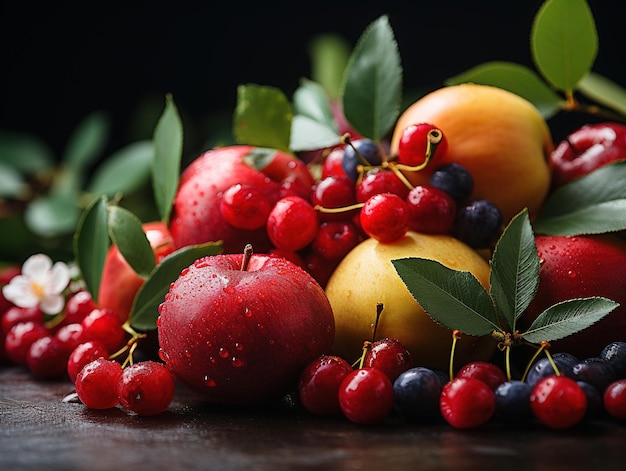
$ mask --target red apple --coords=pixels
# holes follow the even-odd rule
[[[562,351],[572,353],[581,359],[599,355],[603,347],[614,340],[626,341],[626,291],[623,284],[626,279],[626,241],[614,235],[604,234],[572,237],[560,236],[536,236],[536,243],[541,263],[538,289],[535,297],[518,322],[519,331],[524,331],[541,312],[552,305],[569,299],[594,296],[603,296],[617,302],[621,305],[591,327],[551,343],[551,352]]]
[[[266,191],[276,200],[285,193],[309,196],[314,179],[305,163],[292,155],[277,150],[270,161],[260,170],[248,164],[249,155],[255,148],[248,146],[236,145],[210,150],[200,155],[186,167],[181,176],[177,193],[174,200],[172,215],[169,228],[177,248],[200,243],[222,241],[224,253],[241,253],[246,243],[252,243],[258,252],[267,252],[271,247],[265,228],[253,230],[239,229],[229,225],[221,214],[220,205],[222,194],[234,184],[245,184],[257,187]]]
[[[328,300],[319,284],[304,270],[286,259],[262,255],[251,255],[246,267],[243,254],[223,254],[201,258],[183,271],[178,279],[174,282],[160,307],[157,324],[161,358],[179,381],[210,402],[234,404],[251,404],[279,398],[295,385],[302,369],[314,359],[330,350],[334,336],[334,317]]]
[[[112,245],[107,253],[98,294],[98,307],[111,309],[116,313],[121,322],[125,322],[128,318],[136,293],[143,284],[145,280],[135,272],[121,254],[116,246]],[[158,264],[164,257],[175,250],[172,239],[166,224],[158,220],[142,224],[143,229],[155,255],[155,260]]]
[[[561,186],[602,166],[615,161],[626,159],[626,125],[613,122],[605,122],[601,123],[584,125],[570,134],[551,152],[549,159],[552,175],[552,182],[553,188]]]

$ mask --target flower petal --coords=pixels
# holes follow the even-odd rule
[[[63,262],[56,262],[52,268],[49,272],[49,278],[44,288],[47,294],[56,294],[60,293],[68,286],[70,279],[70,274],[68,266]]]
[[[39,300],[31,288],[31,285],[28,279],[22,275],[18,275],[2,288],[2,293],[7,300],[19,307],[33,307],[38,304]]]
[[[64,296],[57,294],[46,294],[41,300],[40,304],[40,308],[44,313],[49,314],[55,314],[59,313],[63,309],[65,302]]]
[[[27,259],[22,266],[22,274],[29,279],[34,281],[42,285],[46,284],[48,273],[52,266],[52,261],[49,256],[42,254],[35,254]]]

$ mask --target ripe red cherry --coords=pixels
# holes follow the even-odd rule
[[[360,216],[360,221],[361,227],[367,235],[383,243],[390,243],[399,239],[405,235],[409,228],[409,211],[406,203],[400,196],[390,193],[382,193],[369,198],[361,209]]]
[[[339,402],[339,388],[341,383],[346,376],[353,371],[352,366],[343,358],[333,355],[322,355],[312,362],[301,372],[298,383],[298,389],[300,400],[304,408],[309,412],[318,415],[328,415],[341,413]]]
[[[108,358],[109,353],[104,345],[101,341],[91,340],[83,343],[79,345],[71,352],[67,361],[67,372],[69,377],[72,382],[75,382],[77,375],[85,365],[101,357]]]
[[[240,184],[238,183],[228,188],[223,194],[220,203],[220,209],[225,221],[234,227],[242,229],[254,230],[265,226],[269,214],[275,202],[268,192],[263,189],[250,185]]]
[[[51,335],[47,335],[38,339],[32,343],[27,353],[26,358],[27,366],[32,375],[39,378],[54,378],[62,376],[66,371],[66,366],[69,353],[64,347],[61,341],[57,338]]]
[[[321,174],[321,179],[331,176],[347,176],[343,168],[342,162],[344,153],[343,147],[336,147],[326,156],[322,165]]]
[[[30,321],[25,322],[19,322],[10,328],[5,337],[5,351],[8,358],[13,362],[19,365],[27,365],[27,354],[31,345],[38,339],[49,335],[48,330],[41,323]]]
[[[402,182],[398,176],[392,171],[379,168],[375,168],[366,173],[356,188],[356,200],[361,203],[366,201],[372,196],[382,193],[394,193],[404,199],[408,196],[410,189],[406,184]]]
[[[311,204],[303,198],[296,196],[289,196],[281,199],[276,203],[269,215],[267,221],[266,228],[269,238],[276,248],[284,250],[295,251],[301,250],[312,242],[316,236],[319,225],[317,213]]]
[[[141,361],[125,368],[118,383],[119,402],[124,408],[141,416],[150,416],[158,414],[166,410],[173,399],[175,387],[175,378],[163,363],[152,361]]]
[[[417,185],[411,190],[406,198],[410,221],[410,228],[415,231],[424,233],[441,234],[445,234],[450,232],[455,222],[457,206],[455,201],[449,194],[442,190],[431,185]]]
[[[603,397],[604,408],[608,413],[611,416],[620,420],[626,419],[626,379],[621,379],[616,381],[615,381],[608,386],[604,392]]]
[[[124,342],[126,334],[116,313],[110,309],[103,308],[101,309],[94,309],[81,323],[83,327],[83,340],[99,340],[104,344],[108,351],[114,352],[122,346]]]
[[[3,334],[3,338],[14,325],[20,322],[26,322],[31,321],[36,323],[43,324],[44,320],[44,314],[37,306],[28,308],[26,308],[15,306],[11,306],[1,315],[1,328],[0,332]]]
[[[70,296],[67,301],[65,307],[65,315],[62,324],[80,323],[93,309],[97,308],[97,306],[88,290],[80,290]]]
[[[330,209],[344,208],[352,205],[356,203],[356,189],[354,181],[347,176],[329,176],[319,181],[313,188],[311,199],[314,206]],[[356,211],[327,212],[319,211],[319,219],[323,221],[335,220],[349,220]]]
[[[357,245],[361,238],[359,230],[353,222],[349,221],[327,221],[321,223],[316,236],[312,243],[312,249],[326,259],[331,260],[340,260],[353,248]]]
[[[119,403],[118,386],[123,370],[120,363],[101,357],[84,366],[80,371],[76,377],[75,386],[78,397],[85,406],[92,409],[106,409],[114,407]]]
[[[494,392],[497,389],[499,385],[507,381],[507,377],[500,367],[493,363],[485,361],[473,361],[462,366],[454,377],[460,378],[463,377],[472,377],[482,381],[488,385]]]
[[[342,381],[339,388],[339,404],[342,412],[350,421],[360,424],[375,424],[383,421],[392,410],[394,398],[393,391],[393,385],[386,374],[379,370],[372,368],[360,368],[349,373]]]
[[[437,143],[435,153],[431,155],[430,166],[435,160],[440,160],[447,153],[448,142],[442,130],[429,123],[420,123],[408,126],[402,133],[398,146],[398,162],[405,165],[412,166],[417,166],[423,164],[426,158],[427,147],[429,139]]]
[[[444,385],[440,399],[440,410],[444,419],[453,427],[459,429],[468,429],[480,427],[489,421],[492,417],[495,411],[495,395],[493,390],[485,383],[475,378],[467,377],[455,378]]]
[[[411,364],[411,358],[410,353],[406,347],[397,339],[388,337],[376,341],[371,344],[364,358],[363,367],[374,368],[384,372],[392,382],[403,372],[410,368]]]
[[[555,429],[563,429],[570,428],[577,424],[584,418],[587,408],[587,399],[583,390],[575,380],[562,375],[552,375],[544,378],[537,383],[531,393],[530,404],[533,414],[547,427]]]

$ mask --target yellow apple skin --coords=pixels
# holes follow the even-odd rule
[[[352,362],[360,357],[364,341],[372,340],[372,327],[375,321],[377,304],[382,302],[383,306],[376,333],[376,338],[391,337],[400,340],[410,351],[413,364],[448,371],[452,341],[452,331],[436,323],[425,312],[410,293],[395,270],[390,260],[409,257],[418,257],[436,260],[450,268],[469,271],[487,288],[490,270],[488,262],[476,252],[456,238],[446,235],[431,235],[409,231],[405,237],[393,243],[384,244],[370,238],[360,243],[341,261],[331,276],[326,287],[326,293],[334,312],[336,329],[333,352]],[[496,349],[496,341],[489,336],[482,338],[463,335],[457,344],[454,357],[456,368],[469,360],[488,360]]]
[[[407,173],[412,184],[427,183],[435,167],[446,163],[455,162],[465,166],[472,174],[474,181],[473,199],[482,198],[489,199],[499,207],[503,214],[505,223],[526,207],[531,216],[538,212],[550,189],[550,174],[548,157],[554,146],[549,127],[539,112],[531,103],[517,95],[496,87],[474,84],[461,84],[438,89],[425,95],[407,108],[398,119],[392,135],[390,154],[396,155],[402,131],[411,124],[430,123],[440,128],[448,140],[448,152],[433,166],[428,166],[424,171]]]

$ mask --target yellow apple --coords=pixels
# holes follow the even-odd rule
[[[438,165],[455,162],[464,166],[473,174],[474,188],[471,198],[487,198],[499,207],[506,222],[526,207],[531,216],[539,210],[550,188],[550,175],[548,156],[553,148],[553,142],[548,125],[538,111],[531,103],[517,95],[496,87],[474,84],[463,84],[440,88],[420,98],[406,109],[399,118],[393,132],[390,151],[391,155],[396,155],[402,131],[411,124],[429,123],[439,127],[447,138],[448,146],[446,154],[436,161]],[[412,184],[427,183],[435,166],[427,166],[423,171],[407,174]]]
[[[490,270],[488,262],[474,250],[456,238],[446,235],[432,235],[409,231],[406,236],[396,242],[385,244],[370,238],[357,245],[339,264],[331,276],[326,287],[326,293],[332,307],[335,318],[335,338],[332,352],[354,362],[361,354],[364,341],[372,340],[372,326],[375,322],[377,303],[383,303],[383,309],[377,328],[376,338],[390,337],[398,339],[409,349],[414,364],[447,371],[450,357],[452,341],[452,331],[434,322],[412,296],[393,267],[391,260],[409,257],[420,257],[438,261],[449,268],[470,271],[484,286],[488,288]],[[481,338],[463,335],[457,344],[454,357],[456,365],[475,359],[488,360],[495,351],[496,343],[491,337]]]

